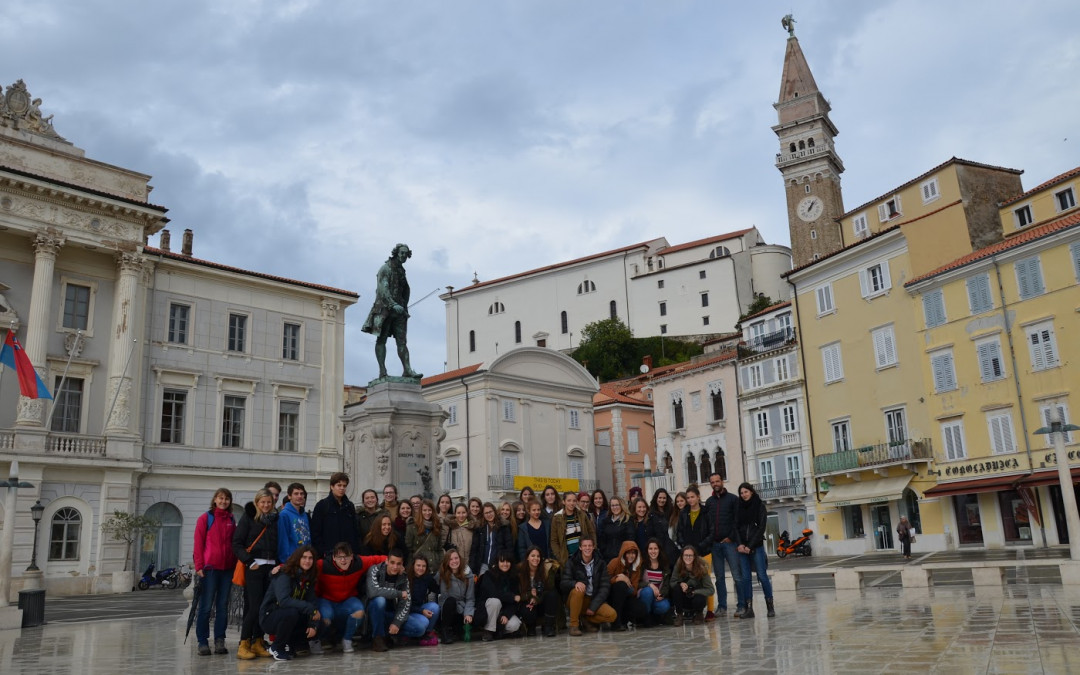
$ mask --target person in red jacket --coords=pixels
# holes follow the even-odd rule
[[[197,575],[201,578],[200,590],[201,594],[197,617],[196,630],[199,655],[210,655],[209,638],[209,616],[212,606],[216,613],[214,632],[214,654],[226,654],[225,637],[228,620],[228,606],[232,577],[237,560],[232,548],[232,540],[236,527],[231,511],[232,493],[227,488],[220,488],[214,493],[209,510],[198,518],[195,529],[194,542],[194,564]]]
[[[384,562],[387,556],[356,556],[348,543],[340,542],[334,548],[332,554],[325,559],[317,561],[317,578],[315,591],[318,611],[325,626],[337,625],[337,629],[342,638],[339,649],[349,654],[355,650],[352,641],[364,615],[364,606],[359,597],[364,573],[373,565]]]

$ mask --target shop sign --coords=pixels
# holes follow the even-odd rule
[[[1019,462],[1016,457],[1004,459],[979,461],[957,466],[946,466],[944,472],[945,477],[955,478],[969,476],[980,476],[1019,469]]]
[[[552,485],[559,493],[572,492],[578,492],[580,487],[579,479],[573,479],[537,476],[514,476],[514,489],[519,491],[527,486],[531,487],[535,493],[539,493],[547,485]]]
[[[1067,455],[1069,463],[1072,464],[1080,461],[1080,450],[1075,449],[1067,451]],[[1049,451],[1045,454],[1044,461],[1046,465],[1057,465],[1056,452],[1054,451]]]

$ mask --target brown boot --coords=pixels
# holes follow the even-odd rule
[[[260,636],[259,638],[255,638],[250,641],[251,650],[257,657],[264,658],[272,658],[272,656],[269,652],[266,644]]]
[[[250,660],[257,658],[257,655],[251,649],[251,640],[240,640],[237,652],[237,659]]]

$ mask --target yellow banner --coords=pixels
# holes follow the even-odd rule
[[[552,486],[559,492],[563,493],[572,491],[577,493],[581,487],[578,479],[529,476],[515,476],[514,481],[514,489],[519,491],[527,486],[531,487],[538,496],[548,484]]]

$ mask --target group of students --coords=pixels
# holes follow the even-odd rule
[[[419,496],[399,501],[396,486],[384,486],[381,503],[376,490],[364,490],[358,507],[347,498],[348,474],[334,473],[329,494],[306,513],[307,492],[301,483],[290,484],[282,498],[280,485],[271,481],[254,495],[237,524],[232,517],[232,492],[220,487],[196,525],[194,553],[200,596],[196,628],[199,655],[224,654],[230,588],[242,567],[245,602],[237,658],[264,657],[287,660],[329,647],[352,653],[355,639],[380,652],[411,639],[425,646],[471,639],[474,628],[483,642],[513,636],[553,635],[564,626],[573,637],[608,625],[616,631],[666,624],[703,623],[728,612],[724,565],[730,568],[736,590],[737,618],[753,618],[751,572],[756,570],[771,618],[775,614],[764,546],[766,507],[749,483],[740,484],[738,497],[725,489],[720,474],[710,476],[711,495],[704,502],[696,484],[673,496],[659,488],[647,502],[639,488],[632,488],[627,500],[599,491],[561,494],[549,484],[539,495],[526,486],[515,502],[485,503],[477,498],[456,505],[445,493],[434,502]],[[212,650],[209,623],[211,607],[216,611]]]

